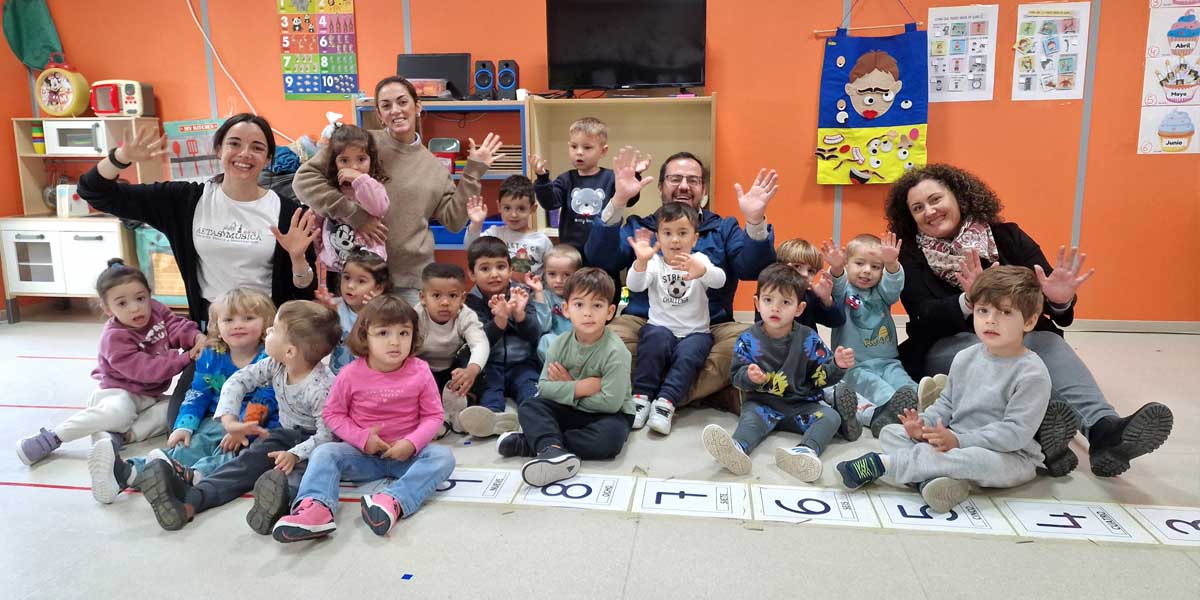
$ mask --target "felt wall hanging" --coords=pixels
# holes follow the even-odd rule
[[[907,23],[903,34],[884,37],[852,37],[844,27],[826,41],[821,83],[816,150],[818,162],[817,177],[819,184],[881,184],[893,182],[908,170],[925,165],[927,156],[926,139],[928,107],[928,66],[926,60],[927,32],[916,30],[916,23]]]

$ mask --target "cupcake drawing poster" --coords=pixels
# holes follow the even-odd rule
[[[1198,153],[1197,143],[1193,142],[1195,125],[1200,119],[1200,27],[1200,2],[1163,0],[1151,4],[1146,47],[1142,100],[1141,122],[1139,130],[1138,154],[1173,153]]]
[[[821,82],[816,150],[817,164],[817,183],[822,184],[881,184],[895,182],[905,171],[926,164],[926,138],[928,115],[928,94],[927,33],[916,29],[915,23],[908,23],[903,34],[884,37],[855,37],[842,28],[826,42]]]
[[[1067,2],[1065,3],[1019,5],[1018,12],[1012,95],[1013,100],[1061,100],[1082,99],[1086,68],[1091,2]]]

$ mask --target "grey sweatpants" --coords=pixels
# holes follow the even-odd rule
[[[773,430],[778,429],[803,435],[798,445],[807,446],[820,455],[832,440],[840,425],[840,417],[835,410],[821,402],[804,402],[800,403],[787,412],[782,412],[766,405],[747,400],[743,404],[737,428],[732,437],[743,447],[747,455]]]
[[[1047,331],[1035,331],[1026,333],[1023,344],[1041,358],[1050,374],[1052,386],[1052,399],[1061,399],[1081,417],[1083,434],[1087,434],[1089,428],[1101,419],[1108,416],[1119,416],[1106,399],[1088,368],[1061,336]],[[928,375],[939,373],[948,374],[954,356],[960,351],[980,341],[974,333],[964,332],[940,340],[933,345],[926,358],[926,370]]]
[[[881,446],[890,463],[882,479],[889,484],[900,486],[911,483],[918,483],[938,477],[946,477],[969,481],[979,487],[1006,488],[1016,486],[1034,479],[1040,461],[1019,452],[999,452],[979,447],[958,448],[943,452],[937,450],[927,443],[911,440],[901,424],[889,424],[882,429],[879,440]]]

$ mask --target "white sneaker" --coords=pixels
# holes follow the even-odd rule
[[[468,401],[467,397],[451,390],[448,385],[443,389],[442,396],[442,401],[444,412],[444,420],[450,430],[458,433],[462,432],[458,419],[461,412],[468,407]]]
[[[458,416],[459,422],[467,434],[479,438],[485,438],[516,430],[518,426],[517,414],[509,412],[497,413],[483,406],[471,406],[463,410]]]
[[[810,483],[819,479],[823,469],[822,463],[814,450],[804,446],[791,448],[777,447],[776,452],[776,464],[783,471],[799,479],[803,482]]]
[[[938,513],[947,513],[969,497],[970,485],[967,481],[943,477],[938,477],[923,483],[919,488],[923,499],[930,509]]]
[[[705,448],[714,459],[725,468],[736,475],[745,475],[750,473],[752,468],[752,462],[738,443],[721,427],[715,424],[708,424],[702,432],[702,442]]]
[[[923,413],[928,407],[934,404],[946,386],[949,378],[943,374],[938,374],[934,376],[922,378],[918,386],[918,405],[917,409],[919,413]]]
[[[172,462],[170,457],[160,448],[156,448],[149,451],[146,456],[145,459],[147,463],[154,461],[161,461],[166,462],[169,464]]]
[[[651,403],[649,399],[646,395],[638,394],[631,396],[636,408],[632,429],[637,430],[643,428],[647,423],[650,413]]]
[[[648,420],[648,425],[651,430],[663,435],[669,434],[671,430],[672,421],[675,410],[673,403],[666,399],[662,398],[658,398],[652,403]]]

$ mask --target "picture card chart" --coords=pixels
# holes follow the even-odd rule
[[[282,75],[285,100],[329,100],[348,99],[358,91],[358,78],[354,5],[353,0],[277,0]]]
[[[1084,502],[1075,503],[1050,500],[1036,500],[1009,498],[996,498],[1003,514],[1008,516],[1018,535],[1033,537],[1135,543],[1155,543],[1155,539],[1139,525],[1136,520],[1117,504]]]
[[[928,49],[929,102],[988,101],[993,99],[995,75],[995,49],[998,19],[998,5],[976,5],[972,6],[930,8],[928,18]]]
[[[1012,95],[1012,100],[1066,100],[1083,98],[1091,2],[1069,2],[1063,3],[1019,5],[1018,12]]]
[[[1193,143],[1195,124],[1200,118],[1200,99],[1197,92],[1200,87],[1200,3],[1175,0],[1146,0],[1150,4],[1138,144],[1138,154],[1185,153],[1200,153],[1200,144]]]

